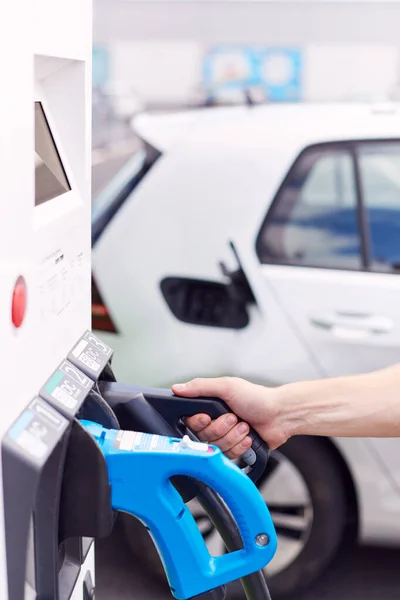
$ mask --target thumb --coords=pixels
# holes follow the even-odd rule
[[[197,397],[201,396],[210,397],[215,396],[225,400],[229,400],[232,393],[232,378],[226,377],[221,377],[219,378],[197,378],[182,384],[174,384],[172,387],[172,391],[178,395],[189,397]]]

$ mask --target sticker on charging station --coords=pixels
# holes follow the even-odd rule
[[[213,448],[207,444],[192,441],[186,435],[182,440],[178,440],[171,438],[154,434],[150,434],[131,431],[118,431],[114,441],[114,447],[120,450],[131,451],[142,451],[171,452],[175,453],[186,450],[190,450],[203,453],[213,452]]]
[[[40,390],[39,395],[53,405],[64,414],[68,417],[74,417],[82,404],[92,389],[94,382],[75,366],[65,359],[59,366]]]
[[[47,458],[60,440],[68,425],[68,420],[58,413],[42,399],[37,397],[29,405],[7,432],[7,436],[18,448],[23,453],[26,458],[32,459],[37,463],[42,464]]]
[[[68,355],[66,358],[84,372],[87,376],[96,381],[112,357],[112,351],[110,347],[105,344],[89,331],[86,331]]]
[[[118,431],[118,432],[114,441],[114,447],[120,450],[131,451],[152,451],[150,450],[159,451],[177,451],[179,448],[179,444],[172,444],[170,438],[153,434],[149,434],[131,431]]]

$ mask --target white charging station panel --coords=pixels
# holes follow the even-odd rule
[[[0,433],[2,437],[28,405],[51,373],[67,354],[82,332],[90,327],[91,104],[92,0],[13,0],[2,7],[0,21],[0,71],[2,75],[2,91],[0,95],[0,170],[2,186],[0,206],[0,357],[2,372]],[[0,598],[8,599],[2,480],[0,476]],[[32,573],[32,548],[27,552],[26,573],[26,598],[36,598]],[[94,581],[94,551],[92,547],[86,559],[88,567],[81,570],[80,579],[89,571]],[[82,598],[82,581],[72,597],[77,600]]]

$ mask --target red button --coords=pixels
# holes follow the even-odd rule
[[[11,310],[12,322],[15,328],[19,328],[22,324],[26,313],[27,295],[26,286],[24,278],[21,275],[16,281],[13,293],[12,300],[12,306]]]

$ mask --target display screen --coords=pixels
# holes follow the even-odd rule
[[[35,206],[40,205],[61,195],[69,191],[71,188],[68,180],[59,154],[49,126],[42,106],[40,102],[35,102]]]

